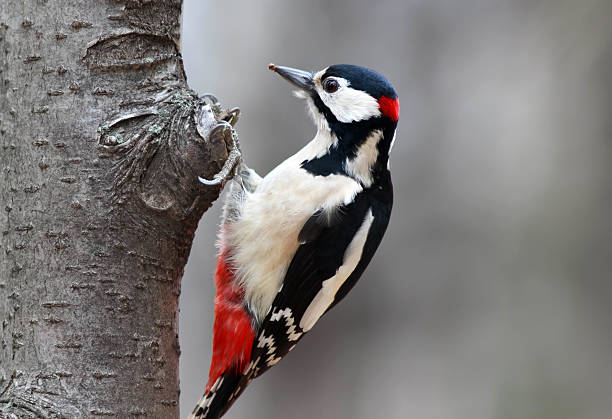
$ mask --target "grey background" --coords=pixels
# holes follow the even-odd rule
[[[241,106],[243,113],[238,129],[247,163],[262,175],[311,139],[315,129],[287,83],[265,69],[269,62],[315,70],[336,63],[353,63],[371,67],[386,75],[400,93],[401,109],[398,137],[391,160],[396,200],[389,230],[371,266],[348,298],[322,320],[286,359],[252,384],[225,417],[229,418],[409,418],[428,419],[553,418],[604,419],[612,416],[612,224],[610,217],[612,206],[612,3],[608,0],[567,1],[415,0],[364,1],[251,1],[211,2],[184,0],[183,52],[190,86],[201,93],[214,91],[226,106]],[[185,416],[203,391],[211,355],[211,329],[213,320],[215,233],[219,218],[218,202],[202,219],[183,282],[181,301],[181,410]]]

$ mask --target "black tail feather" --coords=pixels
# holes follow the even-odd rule
[[[232,372],[226,372],[220,376],[208,392],[202,397],[189,417],[189,419],[217,419],[222,417],[238,397],[244,390],[250,381],[243,375]]]

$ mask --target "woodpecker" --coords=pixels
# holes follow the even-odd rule
[[[220,418],[252,380],[262,374],[284,357],[327,311],[345,297],[365,270],[381,241],[388,224],[392,207],[393,193],[388,161],[395,136],[399,113],[399,98],[387,79],[375,71],[354,65],[333,65],[316,73],[270,64],[269,68],[297,87],[296,95],[304,99],[317,128],[314,139],[263,177],[241,162],[227,192],[218,239],[219,253],[215,276],[216,289],[212,360],[205,392],[189,418]]]

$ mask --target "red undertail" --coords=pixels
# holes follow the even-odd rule
[[[250,360],[252,344],[254,339],[254,334],[251,317],[243,305],[244,290],[235,286],[234,281],[234,272],[227,262],[227,251],[219,255],[215,276],[216,290],[214,331],[213,340],[213,354],[206,389],[207,393],[220,375],[232,368],[239,374]]]

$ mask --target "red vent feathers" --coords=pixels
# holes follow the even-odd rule
[[[391,120],[396,121],[398,120],[400,106],[398,98],[392,99],[383,95],[378,101],[380,110],[382,114],[390,118]]]
[[[241,289],[235,289],[233,270],[229,267],[226,261],[227,254],[223,253],[219,257],[215,276],[217,292],[215,302],[215,313],[212,361],[206,391],[210,389],[220,375],[233,368],[235,373],[241,373],[243,368],[250,360],[254,334],[251,323],[251,318],[242,305],[242,298],[245,292]]]

